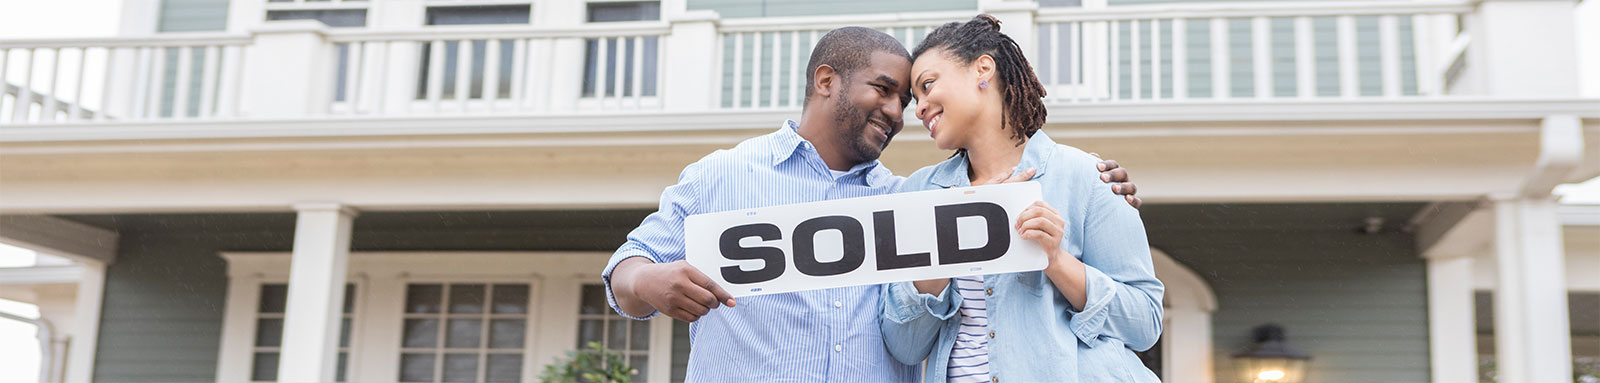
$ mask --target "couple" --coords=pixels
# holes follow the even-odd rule
[[[627,318],[644,319],[660,313],[692,323],[688,380],[723,382],[919,382],[918,365],[925,363],[926,382],[1157,382],[1132,351],[1150,349],[1159,337],[1163,285],[1156,280],[1132,184],[1126,182],[1125,172],[1078,149],[1055,143],[1040,130],[1045,123],[1044,91],[1017,44],[1000,31],[997,19],[981,14],[970,21],[937,27],[910,55],[893,37],[868,28],[848,27],[829,32],[818,41],[808,65],[804,107],[801,122],[787,121],[777,131],[713,153],[683,169],[677,183],[663,191],[660,207],[633,231],[602,272],[611,306]],[[1040,182],[1045,198],[1021,212],[1015,225],[1022,237],[1051,249],[1049,266],[1042,271],[978,276],[745,297],[737,301],[685,262],[683,222],[694,214],[892,193],[1028,180]],[[911,97],[918,99],[916,113],[941,149],[956,151],[951,158],[901,179],[876,161],[902,127],[901,116]]]

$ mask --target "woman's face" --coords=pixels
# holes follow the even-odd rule
[[[983,90],[979,88],[980,77],[989,77],[980,73],[979,65],[987,56],[983,57],[969,65],[950,55],[944,49],[935,49],[924,52],[912,65],[912,92],[917,102],[916,115],[929,130],[936,146],[944,151],[964,148],[976,132],[984,106]],[[987,90],[992,90],[994,85],[991,80]]]

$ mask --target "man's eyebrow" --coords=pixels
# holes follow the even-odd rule
[[[874,80],[878,81],[883,82],[890,86],[890,87],[897,88],[899,87],[899,83],[894,79],[886,75],[880,75]]]

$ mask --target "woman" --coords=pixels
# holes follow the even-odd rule
[[[1005,179],[1016,170],[1031,169],[1045,197],[1019,214],[1016,226],[1022,238],[1042,244],[1050,256],[1049,267],[1040,271],[897,283],[884,286],[881,328],[889,351],[904,364],[926,363],[925,382],[1158,382],[1158,378],[1140,362],[1133,350],[1148,350],[1160,337],[1163,285],[1156,279],[1142,222],[1136,210],[1107,189],[1093,169],[1096,158],[1078,149],[1053,142],[1041,129],[1045,121],[1044,91],[1017,44],[999,30],[999,22],[990,15],[980,15],[965,23],[950,23],[936,29],[913,51],[912,87],[918,114],[939,148],[957,152],[947,161],[915,171],[901,186],[901,192],[976,185]]]

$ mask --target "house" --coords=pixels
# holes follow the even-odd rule
[[[1251,328],[1272,322],[1286,329],[1288,344],[1308,354],[1306,382],[1473,382],[1565,382],[1600,366],[1600,205],[1560,205],[1550,193],[1556,185],[1600,177],[1600,100],[1580,96],[1574,0],[1261,1],[1061,0],[798,1],[794,0],[125,0],[117,38],[0,40],[0,241],[47,255],[36,267],[0,269],[0,297],[36,303],[53,333],[44,379],[74,382],[528,382],[563,353],[592,340],[625,354],[645,382],[681,381],[689,349],[685,323],[628,321],[606,308],[597,273],[687,163],[799,117],[800,69],[819,33],[848,24],[879,28],[913,45],[934,26],[990,12],[1022,46],[1049,90],[1047,132],[1062,142],[1119,160],[1136,174],[1158,275],[1167,285],[1164,339],[1144,359],[1169,382],[1235,382],[1250,374],[1232,356],[1251,346]],[[901,175],[948,157],[919,134],[906,134],[883,157]]]

